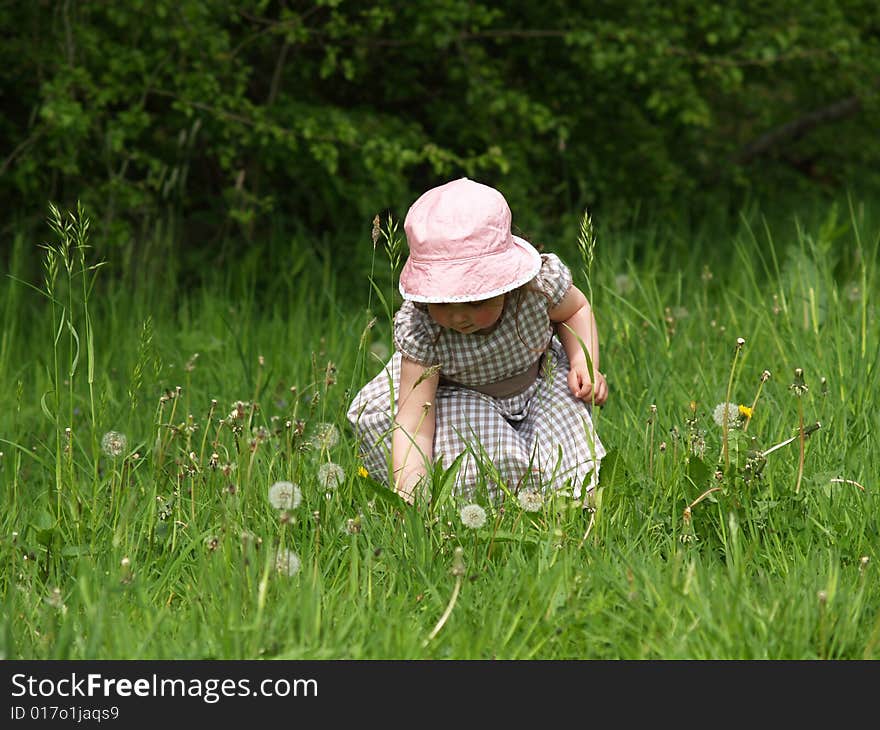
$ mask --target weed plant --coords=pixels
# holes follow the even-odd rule
[[[878,385],[877,260],[880,229],[870,211],[855,203],[826,210],[822,220],[774,226],[753,215],[723,239],[687,241],[687,257],[669,234],[617,233],[607,241],[586,215],[580,231],[556,247],[594,303],[611,397],[595,418],[608,454],[588,510],[564,492],[514,495],[470,505],[452,493],[450,470],[434,469],[431,500],[410,508],[361,466],[345,412],[352,395],[388,358],[402,241],[394,219],[373,222],[371,270],[361,280],[339,282],[331,269],[292,251],[280,261],[245,255],[237,265],[206,272],[199,287],[177,290],[175,277],[121,275],[90,243],[86,213],[51,210],[48,245],[16,237],[0,295],[4,326],[0,344],[0,386],[7,395],[0,416],[0,602],[0,654],[7,659],[409,659],[413,658],[508,659],[867,659],[880,657],[880,556],[878,552]],[[272,290],[257,290],[260,271],[278,271]],[[28,263],[38,254],[44,269],[38,278]],[[341,292],[364,291],[357,308]]]

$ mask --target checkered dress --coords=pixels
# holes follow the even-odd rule
[[[463,454],[455,485],[457,493],[470,496],[483,487],[494,498],[501,480],[513,493],[526,486],[542,489],[570,486],[576,496],[595,487],[605,450],[594,431],[589,407],[571,394],[567,384],[569,360],[549,318],[549,310],[559,304],[572,283],[570,270],[554,254],[543,254],[541,269],[532,282],[507,296],[499,324],[488,334],[466,334],[442,328],[429,317],[426,306],[406,300],[394,318],[395,352],[383,369],[358,392],[348,411],[348,418],[360,438],[362,459],[371,476],[390,482],[391,416],[392,391],[398,393],[401,356],[429,366],[439,364],[441,380],[435,399],[434,459],[446,467]],[[540,375],[521,393],[503,398],[493,397],[473,389],[510,378],[527,370],[541,359]]]

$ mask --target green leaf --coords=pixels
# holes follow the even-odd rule
[[[87,555],[92,555],[92,548],[87,545],[70,545],[63,548],[62,547],[61,554],[66,557],[75,557]]]
[[[71,334],[75,341],[75,349],[69,372],[69,376],[72,378],[76,371],[80,354],[80,341],[78,333],[69,319],[67,321],[67,326]]]
[[[451,495],[454,484],[462,462],[467,452],[463,452],[455,458],[449,468],[444,471],[439,461],[435,466],[432,482],[431,512],[435,512],[444,504],[448,501]]]
[[[629,480],[631,472],[619,450],[614,448],[609,448],[602,460],[599,475],[599,482],[602,487],[607,486],[613,488],[619,488],[625,485]]]
[[[44,392],[41,397],[40,402],[41,408],[43,412],[50,421],[55,421],[55,417],[49,410],[46,400],[49,395],[55,393],[54,389]]]
[[[42,508],[31,521],[31,526],[37,530],[49,530],[55,527],[57,523],[55,518],[47,509]]]
[[[405,509],[410,505],[399,495],[391,490],[388,486],[379,483],[369,477],[362,480],[362,484],[376,497],[381,501],[390,506],[396,509]]]
[[[513,532],[498,530],[494,534],[490,533],[491,537],[494,542],[512,542],[536,545],[539,543],[538,538],[534,535],[514,533]]]
[[[687,463],[686,474],[689,480],[700,490],[708,484],[714,474],[714,470],[710,467],[702,460],[695,456],[690,456]]]

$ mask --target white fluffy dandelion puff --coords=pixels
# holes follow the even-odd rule
[[[300,487],[296,484],[289,481],[279,481],[271,485],[268,491],[268,498],[271,505],[278,510],[294,510],[302,503],[302,495]]]
[[[319,484],[325,489],[333,489],[342,484],[345,479],[345,473],[342,467],[332,462],[322,464],[319,468],[317,476]]]
[[[460,512],[460,517],[464,526],[473,529],[477,529],[483,526],[486,522],[486,512],[479,504],[470,504],[463,507]]]
[[[518,495],[518,501],[522,509],[527,512],[536,512],[541,510],[544,500],[543,494],[536,490],[529,489],[521,491]]]
[[[630,276],[625,273],[619,273],[614,278],[614,286],[618,294],[625,295],[632,293],[634,289],[634,285]]]
[[[313,442],[316,447],[320,449],[324,449],[328,450],[333,448],[339,443],[339,431],[335,424],[329,423],[318,423]]]
[[[279,549],[276,556],[275,567],[277,572],[283,575],[294,576],[301,570],[301,561],[299,556],[291,550],[287,549]]]
[[[114,431],[109,431],[102,436],[101,445],[102,450],[107,456],[116,457],[122,454],[127,449],[127,437],[122,433]]]
[[[727,402],[725,403],[720,403],[714,408],[713,415],[713,419],[719,427],[723,427],[725,422],[725,411],[728,427],[734,426],[738,421],[740,414],[738,404]]]

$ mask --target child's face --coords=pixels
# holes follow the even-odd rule
[[[473,302],[460,303],[428,304],[428,311],[433,320],[443,327],[463,333],[476,333],[491,327],[497,322],[501,315],[504,305],[505,295],[502,294],[492,298]]]

